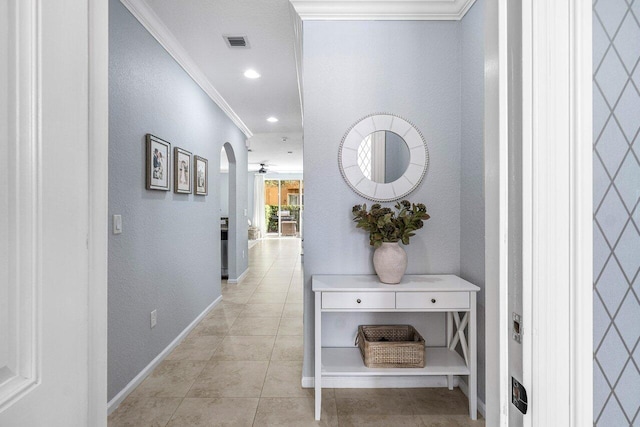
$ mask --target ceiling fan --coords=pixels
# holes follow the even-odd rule
[[[254,165],[259,165],[260,167],[257,171],[257,173],[264,174],[265,174],[268,172],[268,168],[275,165],[267,163],[269,162],[265,160],[263,160],[263,161],[259,163],[255,163]]]

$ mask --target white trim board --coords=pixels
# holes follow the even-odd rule
[[[446,376],[347,376],[322,376],[322,387],[325,388],[436,388],[447,387],[447,380]],[[302,388],[313,388],[315,385],[314,377],[302,377]],[[456,375],[453,382],[454,387],[458,386],[462,382]]]
[[[43,270],[42,263],[43,229],[42,225],[44,221],[42,189],[43,164],[42,151],[42,44],[41,39],[42,27],[39,17],[39,3],[34,0],[27,1],[13,0],[5,3],[4,9],[14,18],[9,20],[9,30],[0,36],[0,43],[6,43],[8,56],[2,60],[9,64],[2,78],[6,79],[8,100],[3,117],[3,127],[8,126],[7,132],[0,136],[0,143],[11,161],[9,165],[10,175],[16,178],[3,185],[2,192],[7,215],[2,238],[7,240],[6,265],[9,274],[0,281],[0,294],[8,296],[1,309],[4,318],[0,324],[3,346],[7,345],[8,351],[0,359],[0,413],[30,394],[42,383],[43,360],[42,328]]]
[[[118,408],[118,407],[135,388],[142,383],[147,376],[165,359],[168,354],[180,344],[183,340],[206,315],[222,301],[222,296],[220,296],[214,301],[195,319],[161,352],[112,399],[108,402],[107,409],[107,416]]]
[[[385,1],[373,0],[350,1],[332,0],[291,0],[291,3],[302,20],[431,20],[461,20],[476,0],[389,0]]]
[[[221,109],[249,139],[254,135],[251,131],[220,94],[211,83],[205,75],[191,58],[183,47],[153,10],[148,6],[144,0],[119,0],[143,26],[175,60],[185,71]]]
[[[510,391],[507,368],[508,360],[508,352],[507,345],[509,337],[507,287],[507,260],[508,252],[505,244],[508,240],[508,172],[507,168],[508,108],[507,36],[506,25],[507,0],[485,1],[484,8],[484,49],[485,53],[484,136],[485,246],[485,404],[488,409],[484,416],[488,426],[508,426],[507,407],[510,403],[509,395]]]
[[[529,71],[523,75],[523,86],[531,95],[523,100],[523,171],[527,185],[523,185],[523,222],[527,232],[523,234],[523,262],[531,278],[529,286],[523,289],[525,308],[523,322],[530,325],[523,336],[524,354],[524,384],[535,401],[524,418],[524,426],[544,426],[553,425],[574,426],[591,425],[593,421],[592,263],[592,92],[592,4],[583,1],[529,0],[523,3],[523,68]]]
[[[108,317],[107,310],[108,300],[107,295],[108,275],[107,271],[108,249],[108,173],[109,144],[108,131],[109,126],[108,105],[109,56],[108,52],[109,24],[108,2],[97,0],[89,0],[89,87],[89,126],[88,130],[89,152],[89,228],[88,232],[89,266],[88,320],[89,324],[88,351],[88,423],[94,427],[107,426],[106,414],[107,409],[105,396],[107,392]]]

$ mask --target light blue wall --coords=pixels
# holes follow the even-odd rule
[[[248,218],[253,222],[254,197],[254,186],[255,172],[249,172],[247,179],[247,189],[248,193],[247,198],[248,214]]]
[[[367,234],[356,228],[351,218],[352,205],[367,202],[349,188],[341,176],[337,161],[338,148],[345,130],[362,117],[375,112],[391,112],[410,120],[422,131],[429,147],[430,165],[424,181],[407,199],[425,203],[432,217],[405,248],[409,257],[407,273],[460,273],[461,157],[461,91],[460,24],[456,22],[403,22],[381,21],[359,22],[308,22],[304,23],[304,88],[305,110],[304,143],[305,187],[305,360],[303,375],[312,376],[313,345],[313,309],[310,277],[315,274],[342,274],[373,273],[372,253]],[[352,345],[357,324],[363,321],[359,316],[345,315],[328,319],[325,330],[336,345]],[[445,341],[442,315],[408,319],[431,337],[432,345]],[[366,321],[390,320],[387,315],[372,315]]]
[[[638,63],[640,56],[640,2],[596,0],[594,4],[593,27],[593,120],[594,154],[593,163],[594,233],[594,422],[598,427],[638,425],[640,421],[640,237],[640,143],[637,138],[640,125],[640,70]]]
[[[461,206],[460,231],[460,276],[482,288],[478,295],[478,397],[484,401],[485,388],[485,294],[484,290],[485,280],[485,244],[484,159],[483,147],[484,129],[484,0],[477,0],[476,2],[461,21],[461,70],[462,74],[461,109],[461,182],[460,202]]]
[[[225,141],[234,145],[238,167],[244,169],[238,181],[238,200],[246,199],[246,153],[243,134],[239,130],[125,8],[118,0],[110,0],[109,122],[109,215],[121,213],[123,220],[123,234],[109,236],[108,297],[108,399],[112,398],[119,392],[213,301],[220,295],[220,240],[217,220],[219,210],[218,181],[221,146]],[[205,197],[145,190],[145,136],[148,132],[207,159],[209,167],[209,195]],[[150,312],[157,308],[158,325],[150,330]],[[246,268],[246,260],[237,262],[237,269]],[[244,245],[246,251],[246,233],[242,233]],[[238,252],[244,249],[237,243]]]

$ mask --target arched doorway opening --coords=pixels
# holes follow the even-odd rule
[[[237,201],[236,158],[235,153],[231,144],[226,142],[221,149],[220,158],[220,216],[221,238],[221,274],[223,279],[235,279],[237,275],[236,272],[236,250],[237,244],[236,239],[238,227],[236,218],[237,210]]]

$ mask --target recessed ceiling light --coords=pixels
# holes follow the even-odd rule
[[[279,122],[277,118],[272,116],[272,117],[267,118],[267,121],[271,123]]]
[[[256,79],[262,76],[256,71],[252,69],[249,69],[244,72],[244,76],[247,78],[252,79]]]

